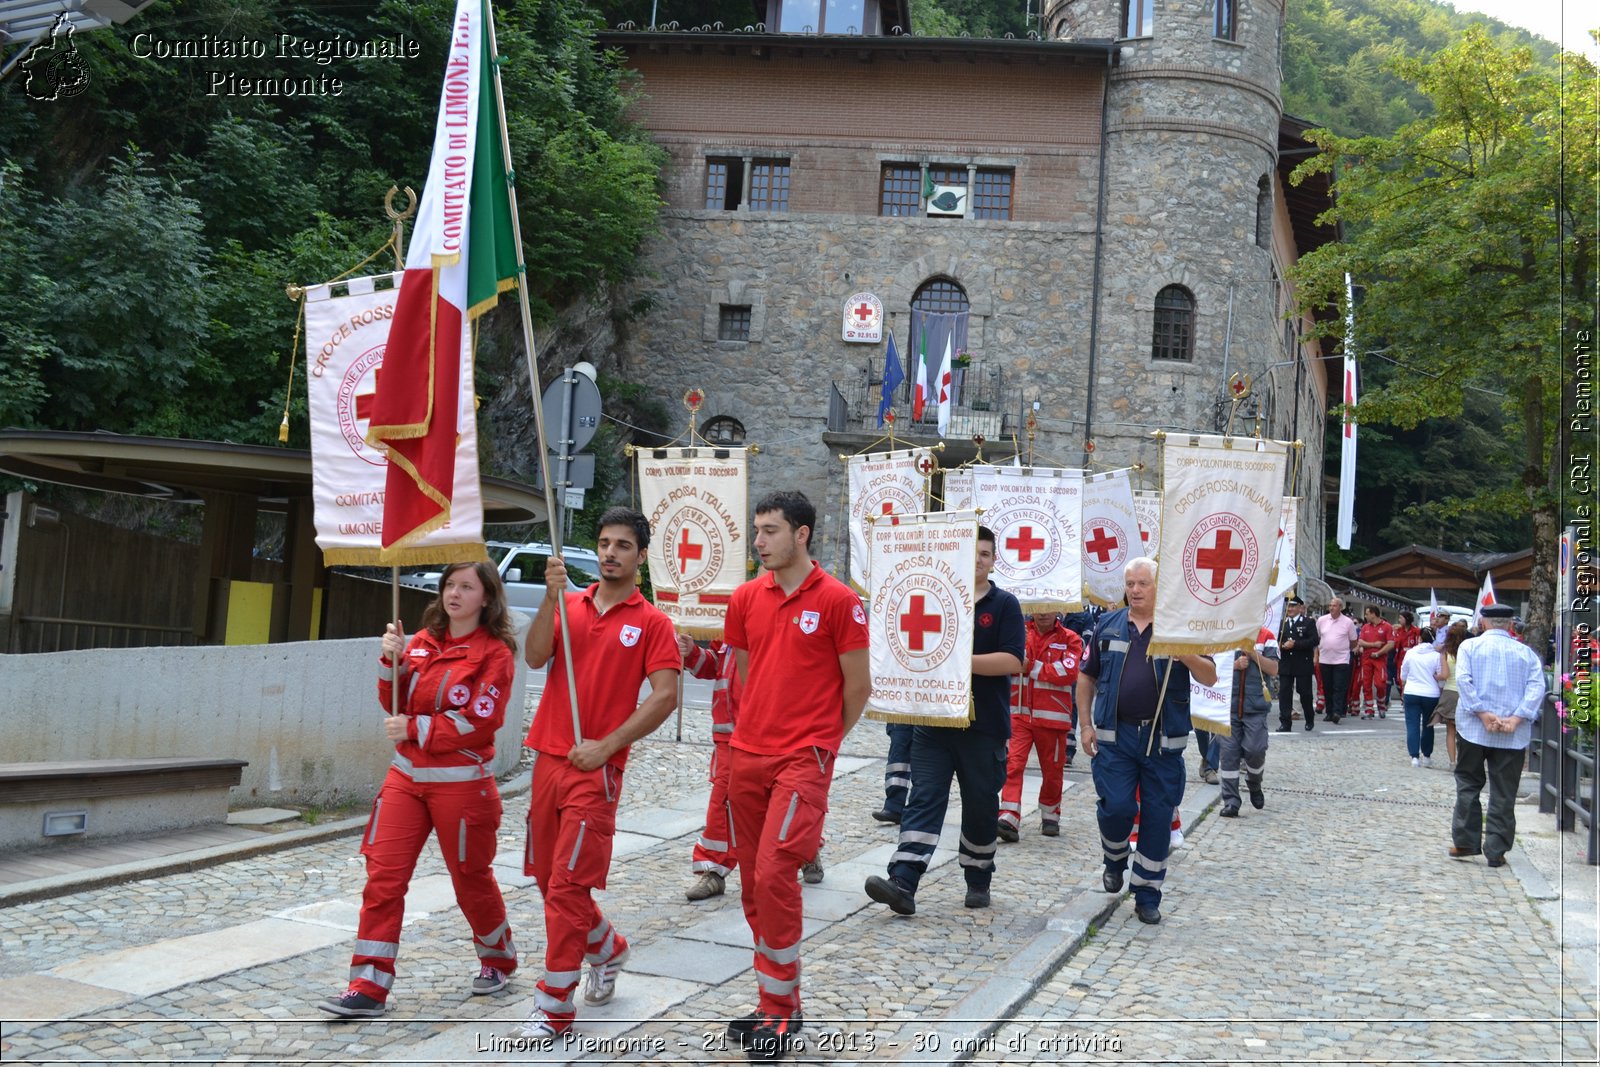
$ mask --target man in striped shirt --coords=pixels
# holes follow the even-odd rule
[[[1537,721],[1546,691],[1542,664],[1537,654],[1512,636],[1510,628],[1514,610],[1508,605],[1489,605],[1482,610],[1485,633],[1462,644],[1456,660],[1458,756],[1455,772],[1457,795],[1452,821],[1452,858],[1463,859],[1483,854],[1489,867],[1502,867],[1514,839],[1516,794],[1533,723]],[[1490,794],[1486,821],[1479,796],[1487,780]]]

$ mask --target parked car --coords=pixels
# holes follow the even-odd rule
[[[489,556],[496,564],[506,588],[509,606],[530,612],[537,610],[545,595],[544,572],[546,563],[554,548],[546,543],[487,542]],[[599,579],[599,559],[593,550],[572,546],[563,546],[562,556],[566,564],[570,583],[575,587],[584,587]],[[436,591],[442,570],[431,570],[401,576],[402,585],[430,592]]]

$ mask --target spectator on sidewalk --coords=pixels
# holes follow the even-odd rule
[[[1400,687],[1400,673],[1407,651],[1418,644],[1421,639],[1421,632],[1414,624],[1415,615],[1409,611],[1401,611],[1399,615],[1400,621],[1393,629],[1394,647],[1390,653],[1387,675],[1390,686]],[[1386,702],[1388,695],[1386,691],[1385,696]]]
[[[1077,706],[1093,709],[1080,723],[1080,748],[1092,760],[1091,770],[1099,798],[1097,812],[1104,861],[1103,884],[1106,892],[1120,893],[1130,858],[1130,835],[1137,816],[1141,829],[1131,875],[1138,919],[1151,925],[1162,921],[1159,907],[1169,851],[1171,816],[1182,800],[1186,775],[1182,753],[1190,732],[1190,675],[1207,685],[1216,684],[1216,665],[1209,656],[1185,655],[1174,658],[1152,658],[1148,652],[1154,621],[1156,561],[1137,556],[1124,566],[1126,607],[1105,615],[1093,630],[1078,683]]]
[[[1000,793],[1004,783],[1010,725],[1010,676],[1020,672],[1027,647],[1024,618],[1017,598],[988,581],[994,564],[995,537],[988,528],[979,526],[977,541],[972,669],[973,722],[963,727],[914,726],[911,759],[911,785],[897,849],[888,863],[887,877],[870,876],[864,886],[868,896],[901,915],[915,914],[915,893],[936,848],[949,802],[952,778],[959,784],[962,806],[959,857],[967,888],[965,907],[988,908],[997,846]]]
[[[1515,835],[1515,800],[1533,723],[1537,721],[1545,694],[1544,667],[1537,654],[1509,633],[1514,610],[1509,605],[1490,605],[1481,609],[1485,633],[1461,645],[1457,660],[1459,757],[1455,771],[1457,797],[1452,819],[1452,857],[1462,859],[1482,853],[1489,867],[1502,867]],[[1479,797],[1487,781],[1490,794],[1486,819]]]
[[[1292,730],[1292,713],[1294,694],[1298,691],[1305,730],[1313,730],[1316,716],[1313,691],[1313,675],[1314,659],[1319,640],[1316,624],[1305,615],[1304,603],[1299,597],[1291,596],[1285,600],[1285,617],[1281,625],[1278,643],[1280,651],[1279,730],[1284,733]]]
[[[1230,704],[1230,733],[1222,739],[1220,757],[1221,817],[1236,818],[1240,810],[1239,776],[1242,759],[1251,805],[1258,810],[1265,807],[1263,784],[1265,758],[1269,740],[1266,722],[1271,706],[1271,696],[1265,679],[1278,674],[1278,647],[1271,631],[1262,627],[1253,648],[1236,654],[1233,665],[1233,694]]]
[[[1413,767],[1430,766],[1434,742],[1433,715],[1440,698],[1440,682],[1448,675],[1441,654],[1433,648],[1433,635],[1430,627],[1420,630],[1420,643],[1409,649],[1402,660],[1400,680],[1405,718],[1407,750]]]
[[[575,994],[585,961],[590,965],[583,1000],[592,1005],[608,1003],[630,950],[626,937],[612,927],[591,896],[606,885],[625,766],[631,744],[658,728],[675,709],[681,658],[671,622],[640,593],[635,580],[650,540],[649,522],[637,510],[614,506],[601,515],[596,550],[601,578],[582,592],[567,590],[567,574],[562,558],[553,554],[546,563],[546,593],[528,633],[526,656],[529,666],[548,667],[547,681],[525,744],[537,754],[533,767],[524,872],[536,879],[543,901],[546,936],[545,972],[536,989],[534,1010],[519,1032],[531,1042],[549,1047],[573,1026],[576,1016]],[[575,738],[563,642],[569,640],[582,738]],[[557,596],[565,598],[568,633],[560,624]],[[637,696],[646,679],[651,691],[641,704]]]
[[[1435,645],[1440,648],[1441,664],[1446,676],[1440,683],[1440,700],[1435,709],[1433,721],[1436,725],[1443,725],[1446,731],[1446,745],[1449,764],[1453,771],[1457,761],[1457,734],[1455,717],[1459,696],[1456,678],[1456,660],[1460,647],[1469,637],[1468,624],[1462,621],[1450,624],[1445,640],[1440,644],[1436,634]]]
[[[1352,682],[1351,656],[1356,647],[1357,633],[1354,623],[1343,611],[1343,601],[1335,596],[1329,602],[1327,614],[1317,618],[1319,679],[1325,702],[1325,721],[1334,724],[1340,722],[1346,711],[1348,692]]]

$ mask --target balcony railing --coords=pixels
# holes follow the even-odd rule
[[[999,362],[974,360],[966,367],[953,368],[953,391],[951,417],[946,437],[969,438],[977,434],[992,442],[1008,438],[1019,430],[1023,402],[1020,388],[1009,388],[1005,369]],[[879,433],[878,420],[882,386],[878,368],[865,368],[856,376],[832,381],[828,423],[828,431]],[[925,406],[921,420],[912,420],[913,381],[908,380],[896,390],[891,404],[896,416],[896,434],[903,436],[937,436],[938,404],[931,401]]]

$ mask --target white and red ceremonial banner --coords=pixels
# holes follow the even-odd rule
[[[1297,543],[1297,512],[1298,498],[1284,497],[1282,501],[1278,538],[1274,560],[1274,570],[1267,594],[1269,602],[1286,595],[1298,582],[1296,561]]]
[[[946,470],[944,474],[944,494],[942,511],[956,511],[971,510],[973,506],[973,473],[969,467]]]
[[[866,715],[879,721],[962,728],[972,720],[971,669],[974,622],[977,515],[967,511],[901,515],[872,521],[869,532],[872,584],[869,618],[871,686]]]
[[[1288,445],[1280,441],[1169,434],[1162,450],[1163,505],[1161,522],[1164,551],[1158,572],[1151,655],[1203,654],[1253,646],[1264,614],[1282,504]]]
[[[1083,571],[1080,541],[1084,472],[1075,469],[974,465],[974,503],[983,524],[996,535],[994,583],[1017,597],[1025,611],[1076,611],[1082,607]]]
[[[1232,700],[1235,650],[1211,654],[1216,666],[1217,679],[1215,685],[1205,686],[1190,674],[1190,716],[1194,727],[1225,736],[1231,735],[1231,716],[1230,705]]]
[[[1118,606],[1124,598],[1124,566],[1129,559],[1144,554],[1128,469],[1090,475],[1083,481],[1082,542],[1085,596],[1093,603],[1108,608]]]
[[[927,483],[935,467],[931,452],[921,448],[883,453],[852,455],[847,462],[850,551],[850,578],[858,592],[867,592],[871,587],[868,579],[869,551],[867,516],[919,513],[927,511]]]
[[[471,322],[494,306],[500,293],[515,285],[516,257],[501,139],[503,126],[494,89],[484,0],[458,0],[450,32],[429,171],[405,262],[405,283],[395,308],[385,369],[372,405],[366,440],[389,451],[382,535],[384,564],[485,559],[480,529],[467,530],[456,515],[453,488],[468,464],[476,477],[477,455],[461,446],[461,424],[473,418]],[[424,535],[447,526],[457,533],[445,546],[422,545]]]
[[[720,638],[731,593],[747,578],[748,541],[746,536],[748,451],[743,448],[674,448],[638,450],[638,481],[641,504],[652,531],[648,557],[656,606],[672,620],[678,631],[699,638]]]
[[[1341,417],[1341,459],[1336,528],[1336,544],[1342,549],[1349,549],[1353,533],[1353,510],[1356,487],[1357,429],[1353,411],[1348,409]],[[1354,292],[1351,276],[1346,272],[1346,323],[1344,347],[1342,396],[1344,404],[1352,410],[1357,403],[1356,338],[1354,308]]]
[[[368,444],[365,438],[379,372],[383,365],[402,275],[388,274],[306,287],[305,314],[308,399],[315,534],[326,565],[375,565],[383,562],[381,538],[388,464],[384,450]],[[481,556],[482,509],[470,377],[457,396],[459,448],[472,459],[457,466],[450,522],[423,535],[414,546],[452,561],[473,554],[458,547],[468,541]],[[394,288],[375,289],[378,280],[387,280]],[[347,295],[334,295],[336,287]]]
[[[1155,491],[1137,490],[1134,494],[1134,506],[1139,525],[1142,548],[1140,555],[1159,560],[1161,504],[1161,494]]]

